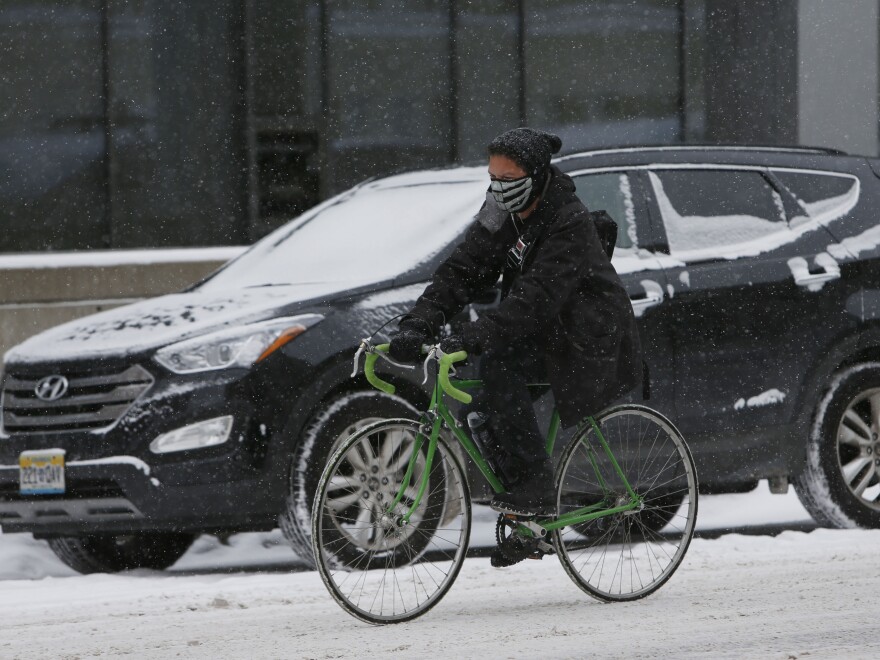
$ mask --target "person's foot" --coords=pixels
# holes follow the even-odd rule
[[[541,559],[546,555],[554,553],[554,548],[549,542],[549,535],[547,531],[537,527],[532,523],[531,528],[531,533],[523,531],[517,519],[509,514],[503,514],[499,519],[496,529],[496,537],[501,539],[490,555],[491,567],[500,568],[511,566],[519,563],[526,559]]]
[[[531,517],[555,512],[556,502],[556,496],[552,463],[549,459],[538,463],[527,466],[519,478],[512,483],[506,492],[495,496],[490,504],[491,508],[502,513],[509,513],[524,517]]]
[[[499,545],[494,548],[490,556],[490,563],[493,568],[502,568],[511,566],[519,563],[525,560],[532,553],[524,545],[517,536],[510,536]]]

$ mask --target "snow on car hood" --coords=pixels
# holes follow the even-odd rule
[[[9,350],[3,359],[8,363],[26,363],[128,355],[156,348],[223,327],[258,321],[271,317],[273,311],[284,305],[330,296],[340,292],[340,285],[333,283],[317,283],[214,293],[194,292],[168,295],[135,303],[78,319],[39,333]]]

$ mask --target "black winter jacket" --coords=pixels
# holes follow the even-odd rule
[[[504,343],[515,346],[529,340],[544,346],[545,374],[534,374],[533,382],[550,382],[563,423],[569,426],[602,409],[638,385],[643,371],[637,326],[628,295],[602,247],[594,223],[582,202],[577,197],[572,179],[552,166],[550,178],[538,206],[524,222],[508,215],[499,228],[492,220],[494,209],[486,202],[460,244],[437,270],[433,280],[409,314],[428,321],[435,330],[459,312],[481,292],[493,286],[503,273],[502,299],[497,308],[487,312],[467,327],[467,339],[486,350]],[[508,254],[513,246],[520,247],[521,265]]]

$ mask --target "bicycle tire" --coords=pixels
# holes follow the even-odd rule
[[[629,601],[646,597],[665,584],[682,562],[693,536],[697,516],[698,488],[696,468],[685,440],[670,421],[652,409],[636,405],[622,405],[604,412],[595,419],[631,487],[642,500],[642,507],[553,531],[553,540],[561,563],[567,574],[583,591],[602,601]],[[622,481],[602,448],[592,425],[586,425],[569,443],[563,452],[556,476],[558,514],[601,502],[606,509],[626,504],[630,499]],[[658,530],[658,521],[669,521]]]
[[[402,623],[422,615],[439,602],[454,582],[466,557],[471,525],[470,495],[464,472],[458,459],[441,436],[438,441],[426,492],[409,525],[398,526],[393,519],[408,511],[424,472],[425,460],[419,456],[407,493],[390,516],[383,516],[384,507],[398,492],[393,483],[385,489],[369,477],[372,468],[364,457],[392,457],[399,475],[406,471],[408,460],[407,447],[411,448],[420,426],[417,421],[405,419],[386,419],[367,426],[346,439],[331,457],[320,479],[312,512],[312,547],[317,568],[327,589],[342,608],[360,620],[373,624]],[[423,455],[428,450],[426,441],[420,450]]]

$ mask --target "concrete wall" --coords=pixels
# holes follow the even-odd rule
[[[798,18],[798,51],[799,55],[798,88],[798,135],[800,144],[835,147],[855,154],[876,155],[878,151],[878,42],[878,0],[800,0]]]
[[[227,249],[183,250],[177,256],[174,251],[148,251],[81,254],[60,254],[0,256],[0,358],[9,349],[37,332],[73,319],[141,299],[179,291],[209,274],[239,252],[238,248]]]

